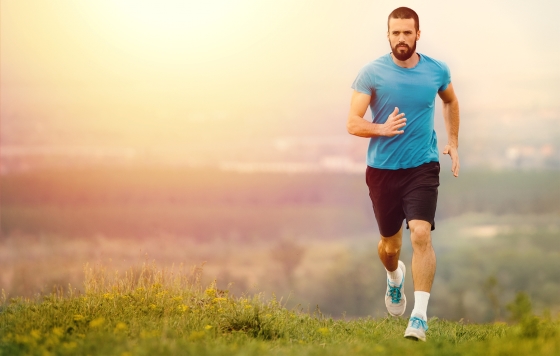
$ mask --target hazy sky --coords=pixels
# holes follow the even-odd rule
[[[203,124],[210,139],[213,130],[223,126],[235,128],[237,120],[243,118],[263,130],[281,126],[289,121],[295,130],[301,122],[323,122],[330,126],[345,122],[351,91],[350,86],[359,69],[368,62],[388,52],[386,20],[390,11],[399,6],[409,6],[419,13],[422,36],[417,51],[448,62],[463,111],[547,109],[558,108],[560,94],[560,28],[558,24],[560,0],[531,1],[516,0],[488,1],[392,1],[206,0],[149,1],[133,0],[2,0],[0,37],[1,103],[2,123],[32,118],[69,125],[123,132],[136,126],[151,127],[160,126],[175,131],[189,131],[189,125]]]

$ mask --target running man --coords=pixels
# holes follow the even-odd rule
[[[387,271],[387,288],[385,303],[390,314],[394,316],[404,315],[406,305],[404,285],[406,271],[405,264],[399,260],[402,242],[403,219],[410,231],[413,250],[412,269],[414,288],[414,306],[404,337],[425,341],[428,328],[427,307],[436,268],[436,258],[431,241],[431,232],[435,227],[434,220],[437,202],[440,168],[436,134],[434,130],[434,111],[436,94],[443,100],[443,113],[448,139],[442,154],[448,154],[452,162],[451,172],[456,178],[459,173],[458,140],[459,122],[459,105],[452,86],[449,69],[445,63],[416,52],[416,42],[420,39],[419,18],[415,11],[404,6],[394,10],[388,17],[388,36],[391,52],[367,64],[359,73],[352,86],[353,92],[347,124],[348,133],[370,139],[367,156],[366,182],[381,236],[378,246],[379,257]],[[373,123],[363,118],[369,105],[372,113]]]

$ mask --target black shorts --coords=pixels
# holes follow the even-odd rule
[[[423,220],[431,223],[431,230],[436,229],[434,220],[436,210],[438,191],[440,166],[439,162],[430,162],[414,168],[392,170],[372,168],[368,166],[366,172],[366,182],[369,188],[369,193],[380,232],[383,237],[389,237],[394,235],[401,229],[403,220],[407,221],[407,229],[409,220]]]

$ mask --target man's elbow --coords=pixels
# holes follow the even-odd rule
[[[357,131],[357,129],[356,125],[352,120],[348,120],[347,122],[346,129],[347,127],[347,132],[352,135],[356,135]]]
[[[458,97],[454,97],[447,101],[443,101],[443,105],[448,106],[459,106],[459,102],[457,98]]]

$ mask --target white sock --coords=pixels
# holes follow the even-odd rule
[[[419,315],[425,320],[427,320],[427,308],[430,295],[430,293],[422,291],[416,291],[414,292],[415,302],[414,307],[411,314],[412,316]]]
[[[395,271],[391,271],[387,270],[387,275],[390,282],[392,286],[399,286],[402,281],[403,275],[402,271],[397,265],[397,269]]]

